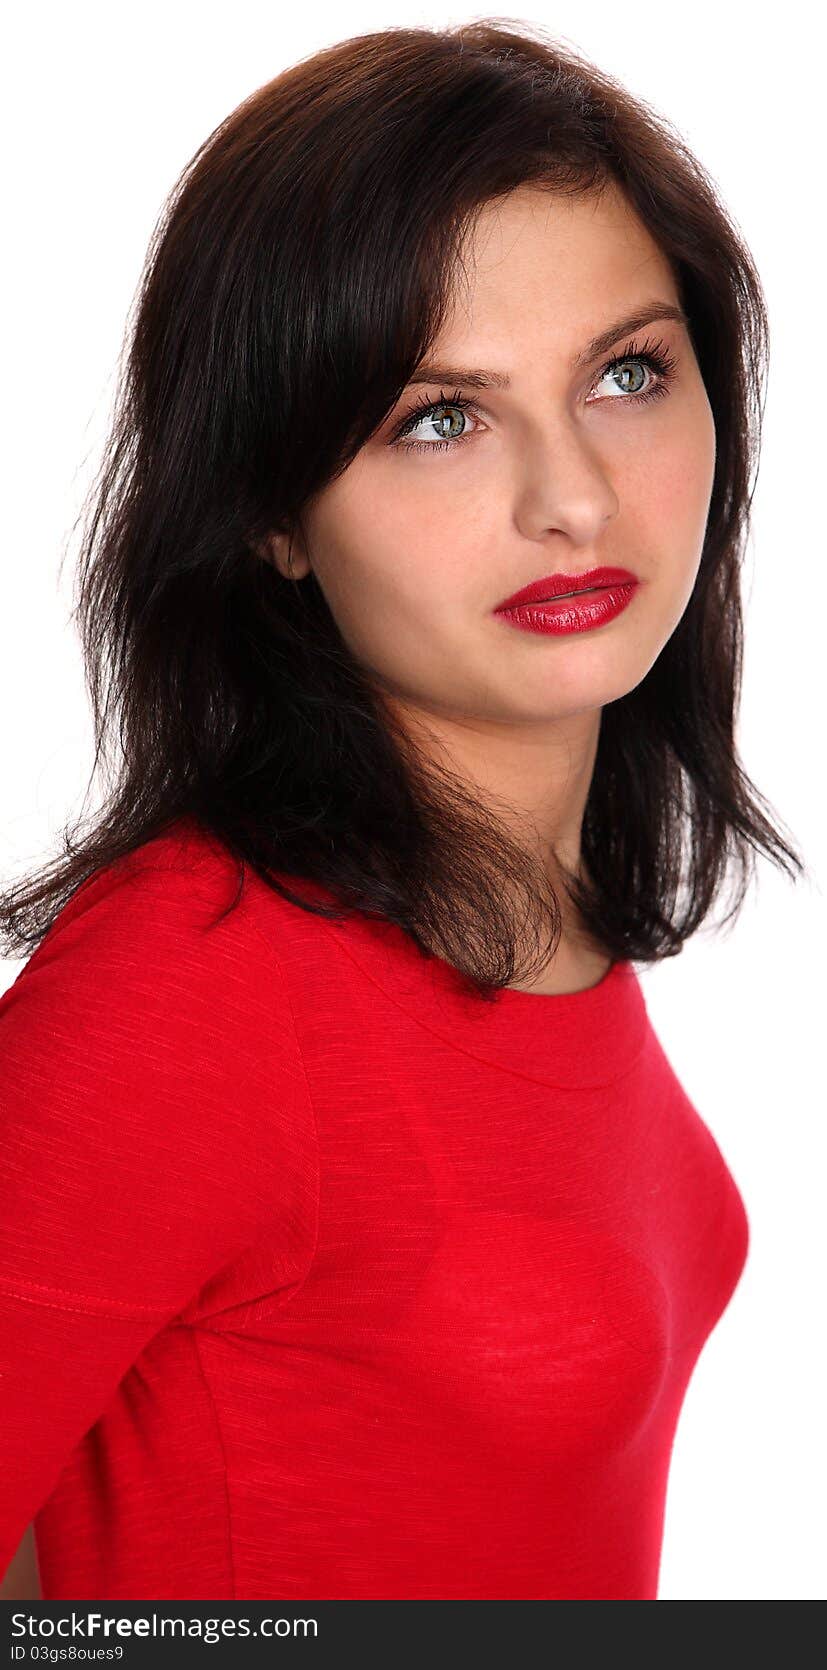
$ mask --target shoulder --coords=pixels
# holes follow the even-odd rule
[[[176,1307],[276,1222],[282,1226],[285,1263],[302,1268],[313,1236],[318,1160],[314,1115],[280,964],[244,907],[215,922],[236,893],[237,866],[232,855],[177,828],[95,873],[72,897],[11,987],[0,998],[0,1281],[20,1292],[45,1292],[58,1281],[61,1301],[114,1309],[126,1299],[140,1310]]]
[[[150,1018],[157,1033],[177,1026],[184,1015],[203,1029],[218,1022],[250,1034],[267,1011],[272,1018],[284,1006],[277,999],[282,984],[278,954],[278,913],[262,915],[261,894],[266,885],[248,872],[240,890],[240,866],[229,849],[193,821],[184,820],[92,874],[72,894],[8,990],[0,996],[0,1013],[42,1006],[54,1014],[70,1015],[89,1040],[91,1030],[104,1026],[109,1034],[119,1015],[130,1032]]]
[[[22,972],[84,942],[102,940],[113,948],[128,945],[134,953],[189,943],[224,945],[255,937],[263,883],[247,867],[243,876],[240,863],[224,844],[193,820],[182,818],[168,829],[106,865],[98,868],[77,887],[59,912]]]
[[[121,894],[120,904],[130,910],[143,898],[168,899],[176,905],[188,898],[195,902],[200,899],[220,903],[233,878],[237,877],[238,867],[228,849],[192,820],[181,819],[168,829],[94,872],[76,889],[55,920],[49,935],[63,929],[113,895]]]
[[[303,1068],[288,991],[273,940],[260,931],[257,902],[229,910],[238,888],[235,857],[201,834],[175,828],[96,872],[72,896],[11,986],[0,997],[0,1103],[15,1096],[15,1117],[66,1124],[86,1119],[93,1149],[100,1126],[111,1132],[114,1107],[129,1115],[118,1124],[126,1144],[140,1147],[152,1130],[152,1142],[163,1149],[173,1128],[181,1140],[188,1122],[199,1149],[208,1130],[218,1145],[230,1143],[249,1113],[256,1125],[263,1100],[275,1095],[288,1121],[304,1095]]]

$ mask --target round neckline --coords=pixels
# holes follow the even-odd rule
[[[533,999],[554,1000],[585,997],[588,993],[595,992],[610,979],[614,971],[619,965],[616,958],[604,972],[598,981],[587,987],[581,988],[571,992],[554,992],[528,991],[513,987],[505,987],[500,989],[497,995],[499,999],[512,998],[526,998]]]
[[[450,1047],[521,1078],[560,1088],[591,1089],[609,1084],[629,1070],[644,1046],[649,1023],[643,992],[631,961],[614,960],[597,983],[578,991],[558,993],[529,992],[510,987],[499,988],[489,1000],[477,996],[457,967],[435,953],[426,956],[406,932],[390,921],[357,912],[340,923],[287,905],[294,934],[306,945],[309,961],[314,962],[313,939],[318,947],[318,927],[400,1011]],[[331,896],[320,884],[296,881],[296,891],[309,897],[317,888],[328,902]]]
[[[400,1012],[427,1034],[470,1059],[497,1067],[520,1080],[561,1089],[590,1090],[611,1085],[631,1068],[645,1047],[651,1026],[642,989],[632,962],[615,959],[596,984],[574,992],[548,993],[500,987],[489,1000],[477,996],[457,967],[435,953],[428,955],[394,922],[355,911],[339,922],[294,905],[257,877],[253,885],[262,928],[280,962],[289,964],[297,977],[296,1005],[307,999],[317,1027],[319,1004],[337,1010],[340,988],[351,986],[354,1008],[364,1007],[365,1025],[398,1030]],[[280,880],[310,902],[336,903],[335,896],[318,881],[277,872]],[[353,985],[353,964],[361,971],[363,992]],[[386,995],[384,1007],[371,998],[371,988]],[[343,958],[337,969],[334,950]]]

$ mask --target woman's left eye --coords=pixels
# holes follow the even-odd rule
[[[638,348],[634,343],[628,352],[609,361],[602,369],[592,387],[597,388],[606,378],[612,378],[614,393],[608,397],[616,401],[619,394],[622,404],[640,405],[667,395],[675,374],[677,360],[662,341],[655,341]],[[475,412],[475,406],[458,389],[449,400],[442,391],[437,402],[422,401],[404,420],[393,436],[391,444],[401,445],[403,450],[426,452],[453,450],[476,432],[467,428],[466,412]],[[405,440],[407,436],[425,422],[438,433],[429,440]]]

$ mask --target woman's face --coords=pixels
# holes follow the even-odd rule
[[[402,709],[491,734],[518,729],[535,738],[567,716],[591,715],[634,688],[651,667],[684,613],[698,571],[716,461],[713,416],[685,324],[660,318],[623,334],[575,369],[571,363],[595,335],[635,313],[680,301],[668,264],[619,191],[569,201],[534,188],[522,188],[480,212],[469,247],[468,289],[455,299],[450,325],[427,355],[427,366],[494,370],[510,380],[508,386],[476,388],[450,373],[406,389],[393,411],[340,478],[315,498],[303,519],[308,543],[293,542],[293,578],[312,568],[341,632],[359,663]],[[628,568],[641,582],[625,611],[598,627],[557,637],[520,631],[491,611],[523,585],[557,570],[576,574],[603,564]],[[662,344],[677,364],[661,398],[635,400],[661,380],[637,359],[605,373],[606,362],[648,342]],[[400,439],[397,432],[419,401],[440,402],[444,403]],[[286,541],[272,547],[280,571],[287,576]],[[462,411],[450,403],[458,394],[472,403]]]

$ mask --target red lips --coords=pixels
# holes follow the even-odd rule
[[[553,573],[531,583],[497,605],[494,612],[521,604],[540,602],[558,597],[562,594],[637,582],[637,576],[624,568],[603,566],[577,574]]]

